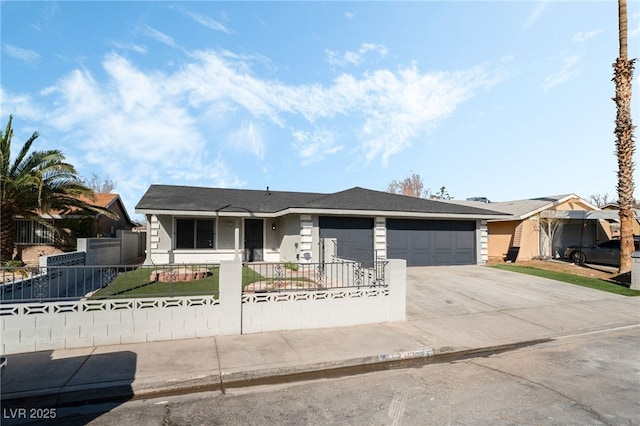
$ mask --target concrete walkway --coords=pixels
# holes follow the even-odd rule
[[[516,345],[591,331],[640,326],[640,297],[625,297],[535,277],[478,266],[408,268],[407,285],[407,321],[401,322],[328,329],[289,331],[165,342],[48,351],[7,356],[8,362],[2,373],[1,387],[3,406],[26,407],[49,407],[95,400],[142,398],[161,394],[221,389],[285,377],[348,367],[368,365],[374,367],[390,361],[428,358],[439,355],[479,351],[502,346]]]

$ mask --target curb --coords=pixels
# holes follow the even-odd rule
[[[8,408],[29,408],[65,406],[106,402],[121,402],[201,392],[218,391],[225,393],[225,389],[296,382],[324,378],[343,377],[358,374],[401,368],[420,367],[428,363],[442,363],[470,358],[491,356],[495,354],[554,341],[565,336],[556,336],[478,348],[458,347],[443,347],[435,350],[428,348],[377,355],[314,363],[310,364],[256,369],[252,371],[224,371],[210,372],[205,375],[168,382],[141,384],[137,390],[132,386],[133,380],[76,385],[72,387],[52,388],[20,392],[2,395],[2,406]],[[577,334],[588,334],[602,332],[610,329],[597,329],[582,332]],[[632,328],[638,325],[633,325],[619,328]]]
[[[160,384],[143,385],[139,390],[132,387],[133,380],[104,383],[94,383],[64,388],[52,388],[20,392],[2,395],[2,406],[8,408],[28,408],[66,406],[113,401],[125,401],[209,391],[220,391],[224,393],[226,388],[238,388],[265,384],[286,383],[323,377],[342,376],[352,374],[354,369],[365,371],[379,371],[409,361],[423,361],[435,355],[430,347],[417,350],[323,362],[311,364],[258,369],[253,371],[220,372],[199,377]]]
[[[434,357],[434,351],[430,347],[416,350],[397,352],[389,354],[352,358],[344,360],[323,362],[311,364],[261,369],[252,371],[234,372],[221,372],[222,392],[226,388],[237,388],[265,384],[287,383],[297,381],[314,379],[320,377],[335,377],[353,374],[353,370],[372,371],[377,371],[390,368],[408,362],[423,361]]]

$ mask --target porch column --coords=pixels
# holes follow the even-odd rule
[[[143,264],[148,265],[153,263],[151,255],[151,240],[152,232],[151,221],[152,215],[145,215],[146,222],[145,249],[145,260]]]
[[[234,220],[234,259],[242,259],[240,255],[240,225],[241,221],[239,219],[235,219],[237,220]]]

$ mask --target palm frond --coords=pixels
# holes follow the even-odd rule
[[[12,117],[10,117],[5,131],[0,137],[0,165],[2,173],[0,183],[2,191],[0,212],[3,220],[17,216],[31,219],[48,227],[56,227],[41,216],[48,213],[60,214],[69,213],[77,215],[103,214],[109,218],[118,219],[118,215],[108,209],[94,204],[93,191],[82,182],[74,166],[65,161],[65,157],[60,150],[31,151],[34,142],[39,136],[38,132],[34,132],[21,148],[13,163],[11,164]],[[2,233],[2,247],[0,257],[3,261],[10,258],[13,248],[13,242],[5,241],[6,238],[16,238],[11,232]]]

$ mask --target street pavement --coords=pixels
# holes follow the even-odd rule
[[[48,408],[81,403],[112,400],[116,401],[211,390],[296,380],[357,367],[383,368],[392,363],[417,361],[479,353],[536,343],[561,337],[597,331],[640,327],[640,297],[626,297],[555,281],[481,266],[444,266],[407,268],[407,321],[325,329],[286,331],[174,341],[46,351],[7,356],[7,365],[2,370],[1,388],[3,413],[8,409],[41,409],[32,413],[45,415]]]

